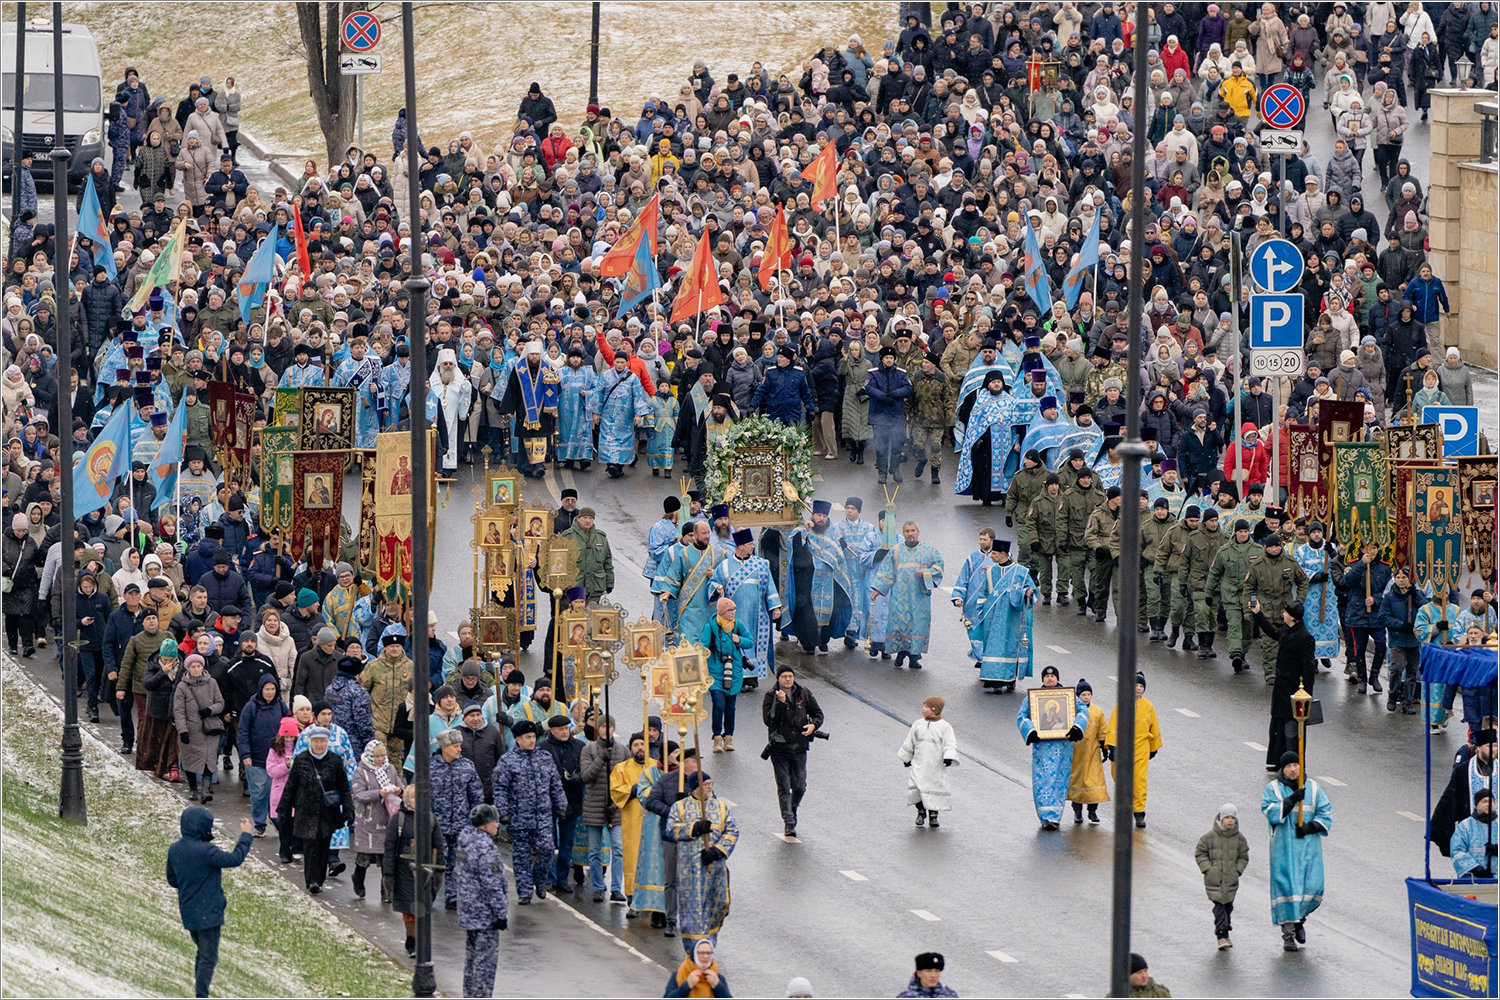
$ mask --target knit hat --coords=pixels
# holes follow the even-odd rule
[[[1225,803],[1220,809],[1217,814],[1216,819],[1220,822],[1227,817],[1237,817],[1237,808],[1231,803]]]
[[[304,588],[298,592],[297,597],[296,604],[298,608],[307,608],[316,606],[318,603],[318,598],[317,593],[310,589]]]
[[[336,642],[338,638],[337,634],[331,627],[325,626],[318,631],[315,641],[315,645],[321,646],[330,643]]]
[[[163,642],[159,648],[158,653],[159,657],[166,659],[176,659],[179,655],[179,649],[176,641],[169,638]]]
[[[933,715],[940,718],[945,707],[945,700],[939,696],[931,696],[923,700],[923,706],[931,711]]]

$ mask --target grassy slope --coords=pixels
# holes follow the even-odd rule
[[[183,995],[191,987],[194,948],[179,920],[175,892],[165,884],[166,849],[177,836],[182,799],[136,771],[108,747],[86,736],[83,751],[90,823],[82,829],[57,819],[59,709],[8,660],[3,666],[3,867],[0,871],[0,892],[4,901],[4,995],[69,996]],[[229,907],[215,989],[220,996],[398,996],[408,989],[409,974],[254,857],[225,877]],[[217,841],[227,849],[237,832],[220,829]]]
[[[324,159],[324,145],[307,92],[306,75],[292,3],[69,3],[65,17],[85,23],[98,39],[107,87],[121,80],[126,64],[137,66],[153,94],[167,94],[174,105],[201,74],[210,73],[218,86],[226,73],[234,75],[244,95],[243,127],[280,153]],[[567,124],[579,121],[588,92],[590,4],[514,3],[437,5],[417,11],[418,109],[427,142],[446,141],[468,128],[485,151],[500,143],[531,80],[540,81]],[[855,32],[876,55],[883,38],[894,37],[894,3],[818,3],[771,2],[734,4],[605,3],[601,20],[600,101],[633,123],[644,98],[653,93],[673,100],[695,57],[704,59],[721,84],[729,71],[744,71],[758,58],[772,72],[796,70],[822,40],[843,42]],[[379,50],[385,58],[385,73],[366,77],[366,145],[388,157],[390,128],[403,101],[399,7],[387,2],[377,12],[388,19]],[[4,18],[14,20],[14,4],[3,4]]]

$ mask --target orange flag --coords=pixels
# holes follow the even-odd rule
[[[780,270],[790,269],[792,265],[791,244],[783,206],[779,207],[772,226],[766,249],[763,254],[759,268],[759,282],[763,291],[769,291],[772,278]]]
[[[633,268],[637,248],[644,233],[649,240],[650,251],[654,258],[658,250],[659,195],[654,195],[634,219],[626,232],[604,256],[600,265],[600,274],[605,277],[622,277]]]
[[[677,290],[670,319],[670,323],[677,323],[723,303],[724,299],[718,283],[716,267],[711,254],[708,230],[704,229],[685,277]]]
[[[815,209],[820,210],[826,201],[835,197],[837,192],[838,159],[835,145],[831,140],[803,172],[803,177],[812,181],[813,187],[811,202]]]

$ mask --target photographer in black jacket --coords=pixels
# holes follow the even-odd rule
[[[811,738],[827,736],[819,732],[824,720],[824,715],[814,696],[796,682],[794,668],[784,663],[778,665],[776,686],[764,695],[762,713],[768,732],[769,742],[761,757],[771,759],[775,774],[781,811],[785,826],[785,837],[795,836],[798,808],[806,789],[806,759]]]

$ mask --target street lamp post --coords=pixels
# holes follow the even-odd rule
[[[70,822],[87,823],[87,813],[83,780],[82,743],[78,724],[77,681],[76,565],[73,556],[74,525],[72,404],[71,395],[72,358],[69,293],[65,283],[60,283],[56,306],[58,346],[58,414],[60,450],[60,534],[62,553],[57,582],[60,598],[61,631],[57,639],[62,664],[64,723],[61,744],[61,777],[59,815]],[[68,231],[68,183],[70,154],[66,146],[63,105],[62,3],[53,2],[53,65],[55,140],[51,152],[56,228],[53,261],[63,274],[69,266]],[[23,101],[19,83],[15,92],[18,107]],[[101,206],[106,213],[114,206]],[[17,30],[24,33],[24,23]]]
[[[1136,25],[1133,37],[1135,122],[1132,131],[1133,158],[1131,180],[1130,265],[1128,295],[1127,395],[1125,441],[1116,448],[1122,459],[1119,562],[1116,571],[1120,574],[1117,613],[1118,654],[1115,759],[1115,824],[1113,870],[1113,906],[1110,979],[1112,996],[1128,996],[1131,914],[1136,701],[1135,687],[1140,565],[1140,463],[1149,452],[1140,439],[1138,404],[1140,398],[1141,332],[1144,297],[1142,279],[1145,218],[1145,122],[1139,117],[1146,104],[1146,72],[1147,3],[1136,5]]]
[[[17,5],[15,49],[15,79],[19,82],[16,88],[11,140],[12,145],[13,167],[11,213],[12,227],[19,223],[21,207],[21,187],[23,148],[23,124],[26,39],[26,3],[20,1]]]
[[[428,685],[428,618],[430,576],[428,439],[426,411],[427,375],[425,300],[429,285],[422,266],[420,184],[410,185],[408,252],[412,263],[411,276],[404,285],[410,294],[408,312],[411,370],[408,398],[412,476],[412,615],[410,633],[413,665],[413,719],[426,719],[430,712]],[[414,728],[412,753],[416,791],[413,853],[416,954],[412,985],[414,997],[431,997],[437,992],[432,962],[432,902],[427,888],[432,878],[430,755],[424,740],[425,726]],[[412,2],[403,2],[401,10],[407,123],[411,140],[407,142],[408,175],[415,180],[421,172],[417,149],[418,126]]]
[[[591,60],[589,94],[589,104],[598,104],[599,48],[601,5],[598,1],[591,4],[592,9],[591,22]]]

